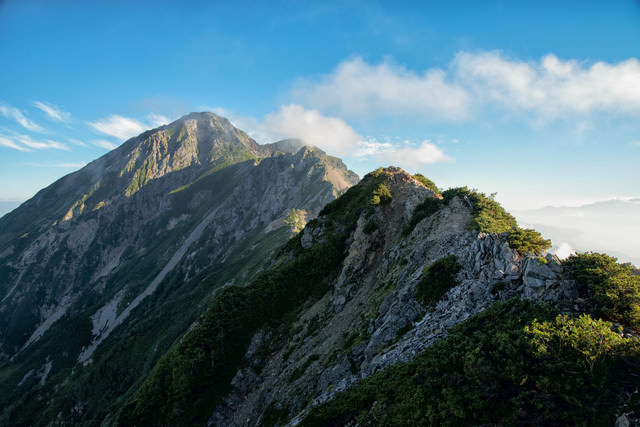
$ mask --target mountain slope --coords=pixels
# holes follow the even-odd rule
[[[163,424],[264,425],[295,423],[304,419],[310,408],[327,401],[369,377],[392,366],[411,361],[435,343],[445,339],[451,329],[498,302],[514,297],[553,304],[559,310],[573,314],[593,310],[593,303],[557,258],[519,254],[515,247],[540,247],[548,247],[548,243],[531,234],[511,229],[516,221],[492,200],[462,188],[439,193],[399,169],[391,168],[370,173],[356,186],[330,204],[280,254],[274,267],[261,275],[248,287],[226,289],[189,333],[161,359],[118,418],[121,425]],[[333,418],[329,426],[352,420],[348,418]]]
[[[0,274],[0,382],[4,422],[31,424],[59,417],[94,424],[109,414],[109,408],[98,407],[105,398],[113,406],[177,337],[203,312],[219,288],[251,278],[269,264],[273,252],[322,208],[358,179],[341,161],[293,140],[261,147],[224,119],[209,113],[193,113],[169,125],[141,134],[74,174],[64,177],[0,220],[2,270]]]

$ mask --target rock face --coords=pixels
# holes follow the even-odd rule
[[[56,406],[56,390],[73,380],[71,372],[79,364],[84,366],[85,382],[110,359],[115,377],[133,368],[127,361],[113,362],[113,340],[125,348],[137,347],[136,374],[123,379],[111,392],[113,397],[120,396],[199,315],[219,289],[230,284],[248,281],[269,263],[274,252],[292,235],[294,226],[285,221],[295,211],[295,228],[314,218],[322,207],[358,181],[341,161],[299,141],[289,140],[262,146],[222,118],[210,113],[192,113],[166,126],[143,133],[80,170],[57,181],[0,220],[0,393],[5,419],[10,419],[25,402],[43,399],[64,418],[72,415],[87,422],[87,416],[95,400],[106,398],[84,386],[70,409],[67,401]]]
[[[209,424],[220,426],[237,425],[255,425],[276,413],[289,414],[279,419],[295,425],[310,407],[325,401],[361,380],[390,365],[409,360],[447,334],[448,329],[485,309],[494,302],[516,296],[556,304],[566,311],[572,310],[578,295],[577,284],[566,275],[563,267],[555,257],[537,258],[531,255],[522,256],[508,246],[506,234],[487,234],[468,230],[474,210],[467,200],[456,197],[436,212],[425,218],[406,236],[402,230],[418,204],[427,198],[437,198],[435,194],[402,170],[391,168],[385,171],[392,176],[386,185],[392,194],[391,202],[378,204],[371,210],[363,210],[349,239],[344,260],[329,292],[302,311],[292,325],[286,339],[272,340],[275,330],[268,328],[260,329],[253,337],[245,355],[245,367],[238,370],[231,383],[231,389],[209,420]],[[453,256],[460,267],[454,284],[436,304],[426,306],[417,296],[417,289],[427,267],[447,256]],[[325,237],[331,227],[322,217],[305,228],[300,240],[302,248],[310,248]]]

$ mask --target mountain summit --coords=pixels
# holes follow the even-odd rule
[[[114,399],[125,392],[162,352],[194,322],[221,287],[250,280],[271,262],[273,252],[319,213],[322,207],[358,181],[342,162],[316,148],[291,140],[261,146],[222,117],[209,113],[192,113],[168,125],[142,133],[78,171],[64,177],[0,219],[0,399],[3,407],[17,408],[45,396],[59,403],[52,406],[64,412],[64,393],[47,394],[73,378],[83,384],[103,375],[106,363],[119,384],[106,393]],[[83,387],[82,399],[88,411],[106,395]],[[138,357],[120,364],[111,352],[121,348],[136,349]],[[80,379],[71,375],[78,365],[85,365]],[[4,414],[13,419],[11,410]]]

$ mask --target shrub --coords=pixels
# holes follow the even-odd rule
[[[588,288],[590,295],[598,305],[601,314],[610,320],[622,323],[637,331],[640,330],[640,276],[634,274],[634,267],[630,264],[619,264],[616,258],[603,254],[590,252],[572,255],[564,263],[572,267],[574,277]]]
[[[588,368],[588,372],[593,373],[596,361],[622,352],[624,346],[630,342],[630,338],[624,338],[614,330],[612,323],[599,319],[595,320],[585,313],[576,318],[572,318],[565,314],[559,314],[553,322],[540,322],[536,319],[524,329],[536,349],[536,356],[545,356],[549,354],[555,358],[576,358],[578,365],[583,364]]]
[[[523,229],[518,227],[514,227],[510,231],[507,239],[510,247],[516,250],[519,254],[524,255],[529,252],[533,253],[535,255],[540,255],[545,251],[551,247],[551,241],[543,238],[540,233],[532,229]],[[546,265],[546,260],[544,262]]]
[[[456,276],[461,267],[457,262],[454,255],[450,255],[436,261],[424,269],[422,278],[417,286],[417,296],[425,305],[431,305],[439,301],[449,289],[457,285]]]
[[[418,173],[412,176],[417,180],[425,187],[432,190],[437,194],[441,194],[439,189],[434,182],[427,178],[421,174]]]
[[[471,203],[473,211],[473,218],[469,227],[482,232],[491,233],[499,233],[508,231],[512,228],[518,226],[515,218],[510,214],[497,202],[483,193],[480,193],[474,190],[470,190],[466,187],[459,187],[446,190],[442,193],[445,203],[449,203],[454,197],[458,196]]]

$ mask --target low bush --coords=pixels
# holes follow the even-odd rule
[[[436,261],[424,269],[422,278],[417,286],[417,298],[427,305],[432,305],[439,301],[449,289],[457,285],[456,276],[461,267],[457,262],[454,255],[450,255]]]
[[[634,273],[634,267],[630,264],[619,264],[616,258],[600,253],[587,252],[573,255],[566,260],[565,264],[571,267],[575,278],[587,287],[590,295],[597,304],[601,315],[610,320],[624,324],[640,332],[640,276]]]

